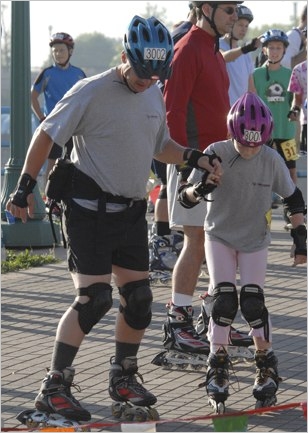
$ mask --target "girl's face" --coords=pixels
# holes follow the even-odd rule
[[[236,150],[240,155],[243,159],[250,159],[260,152],[262,146],[253,147],[245,146],[239,143],[235,140],[234,141],[234,146]]]
[[[268,58],[268,60],[275,63],[280,61],[284,55],[285,49],[284,43],[280,41],[270,41],[272,42],[268,42],[267,46],[262,48],[264,53]]]

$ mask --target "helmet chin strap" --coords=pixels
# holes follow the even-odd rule
[[[217,6],[215,6],[214,5],[212,14],[211,19],[205,15],[202,9],[202,14],[203,16],[210,25],[213,30],[215,33],[215,53],[219,51],[219,40],[223,35],[219,32],[215,23],[214,18]]]

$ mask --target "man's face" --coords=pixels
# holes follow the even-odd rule
[[[231,33],[231,31],[235,23],[238,19],[237,6],[236,4],[227,4],[222,2],[220,5],[216,7],[216,10],[214,15],[214,19],[218,32],[222,35],[226,34],[227,33]]]
[[[233,36],[238,40],[243,40],[245,37],[247,33],[249,25],[249,21],[247,19],[241,18],[242,19],[237,19],[239,20],[235,22],[232,32]]]
[[[130,65],[129,61],[124,53],[122,53],[122,73],[126,80],[129,87],[133,92],[138,93],[142,92],[146,90],[150,87],[157,82],[158,78],[156,79],[149,79],[139,78],[138,76],[131,65]]]

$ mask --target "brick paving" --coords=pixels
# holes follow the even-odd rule
[[[50,361],[56,326],[61,316],[74,299],[73,285],[66,269],[66,263],[63,259],[60,263],[2,275],[2,405],[1,409],[2,427],[13,429],[22,426],[14,419],[21,410],[33,408],[33,402]],[[272,244],[269,250],[268,270],[265,289],[266,303],[272,317],[274,339],[273,346],[279,361],[279,373],[283,379],[278,392],[278,405],[306,402],[307,380],[307,319],[307,281],[306,266],[292,267],[289,255],[291,244],[290,235],[283,228],[282,212],[280,208],[274,211],[272,230]],[[142,343],[139,354],[139,369],[146,382],[146,387],[155,393],[159,399],[156,407],[162,420],[169,421],[155,425],[158,432],[214,432],[213,420],[198,420],[183,422],[182,418],[200,417],[214,414],[207,402],[204,388],[198,389],[198,384],[204,380],[204,371],[168,370],[151,364],[151,360],[162,348],[162,325],[166,315],[165,305],[171,296],[171,285],[154,284],[152,288],[154,294],[153,319]],[[76,374],[75,381],[81,388],[81,393],[76,396],[91,413],[93,422],[116,423],[110,414],[110,400],[107,389],[109,361],[114,352],[114,329],[118,298],[117,290],[114,290],[114,304],[112,309],[85,339],[75,360]],[[301,408],[292,409],[248,416],[248,432],[307,432],[307,425]],[[249,364],[239,363],[234,365],[234,372],[231,376],[232,385],[226,411],[241,411],[254,409],[255,401],[251,394],[254,377],[254,366]],[[199,278],[194,300],[195,316],[199,314],[200,303],[198,296],[206,289],[208,282],[207,274]],[[121,431],[120,424],[112,427],[92,429],[92,431]],[[234,323],[237,328],[248,329],[239,315]],[[56,256],[65,259],[63,247],[55,249]]]

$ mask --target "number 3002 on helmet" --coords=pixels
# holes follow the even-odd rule
[[[160,79],[162,82],[170,77],[171,71],[171,63],[174,51],[172,38],[170,33],[166,27],[158,20],[154,17],[146,19],[138,16],[134,16],[124,36],[123,43],[124,51],[132,67],[139,78],[146,79]]]

